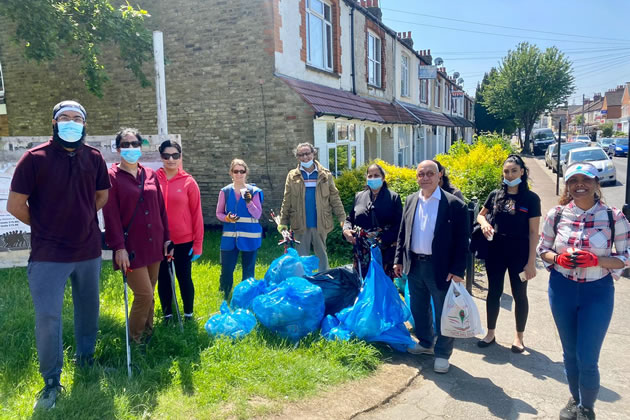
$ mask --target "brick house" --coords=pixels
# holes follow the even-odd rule
[[[606,122],[612,122],[615,127],[621,116],[621,110],[622,100],[624,92],[624,86],[618,86],[617,88],[607,91],[604,96],[604,99],[601,110],[602,119]]]
[[[200,184],[205,223],[218,223],[214,215],[219,189],[230,182],[228,167],[232,158],[243,157],[251,168],[249,180],[264,190],[267,209],[280,207],[286,173],[297,164],[291,150],[300,142],[309,140],[318,148],[320,163],[337,173],[378,157],[401,166],[410,166],[446,150],[456,136],[472,140],[472,99],[464,95],[454,111],[452,91],[461,90],[442,68],[434,80],[419,79],[418,70],[421,65],[431,65],[430,52],[414,51],[410,33],[399,34],[382,24],[378,1],[332,0],[146,0],[139,3],[152,14],[147,25],[163,32],[166,61],[166,86],[169,132],[181,135],[184,152],[184,166]],[[79,100],[88,110],[88,134],[93,135],[112,135],[122,126],[135,126],[148,135],[156,132],[155,88],[142,89],[113,53],[104,60],[111,80],[104,88],[104,98],[98,99],[87,92],[79,75],[77,61],[72,58],[59,58],[56,62],[39,65],[24,60],[19,46],[9,41],[9,33],[0,30],[0,58],[4,71],[9,136],[50,135],[50,109],[59,100],[70,98]],[[442,107],[432,107],[432,97],[437,89]],[[151,75],[153,65],[147,65],[146,72]],[[8,24],[0,19],[0,28]]]

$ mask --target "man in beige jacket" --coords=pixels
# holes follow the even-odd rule
[[[311,245],[315,254],[319,259],[319,272],[329,269],[326,248],[326,235],[334,228],[333,213],[342,224],[345,219],[346,214],[331,172],[315,160],[316,149],[309,143],[301,143],[295,148],[294,153],[300,165],[287,174],[281,211],[281,223],[278,227],[279,232],[288,229],[288,224],[295,233],[295,239],[300,242],[297,247],[298,253],[303,256],[310,255]]]

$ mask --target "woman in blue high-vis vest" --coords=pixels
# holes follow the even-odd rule
[[[216,217],[223,222],[223,232],[220,246],[221,250],[221,265],[220,288],[226,301],[229,298],[233,284],[233,274],[240,251],[242,258],[242,276],[243,280],[254,276],[257,251],[262,241],[262,228],[259,222],[262,213],[263,191],[253,184],[246,184],[247,175],[249,171],[246,163],[240,159],[232,159],[229,172],[233,182],[221,189],[216,210]]]

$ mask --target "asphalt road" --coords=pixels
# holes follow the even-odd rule
[[[604,195],[604,200],[608,205],[622,209],[623,205],[625,202],[626,177],[627,167],[627,157],[614,157],[613,160],[616,170],[617,181],[615,185],[610,185],[610,184],[602,186],[602,190]],[[543,167],[545,166],[544,161],[544,156],[536,156],[537,160],[539,160]],[[550,169],[546,169],[555,180],[556,175],[552,173]],[[563,189],[563,182],[561,178],[561,182],[560,193]]]

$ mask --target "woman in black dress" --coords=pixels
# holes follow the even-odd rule
[[[366,174],[366,188],[356,194],[352,210],[347,217],[343,227],[344,238],[355,246],[355,268],[360,262],[362,276],[366,275],[370,260],[370,254],[369,247],[371,242],[377,243],[381,251],[383,268],[390,277],[394,279],[393,262],[396,247],[396,243],[402,215],[402,204],[399,195],[395,192],[388,189],[383,168],[377,164],[373,164],[368,167]]]

